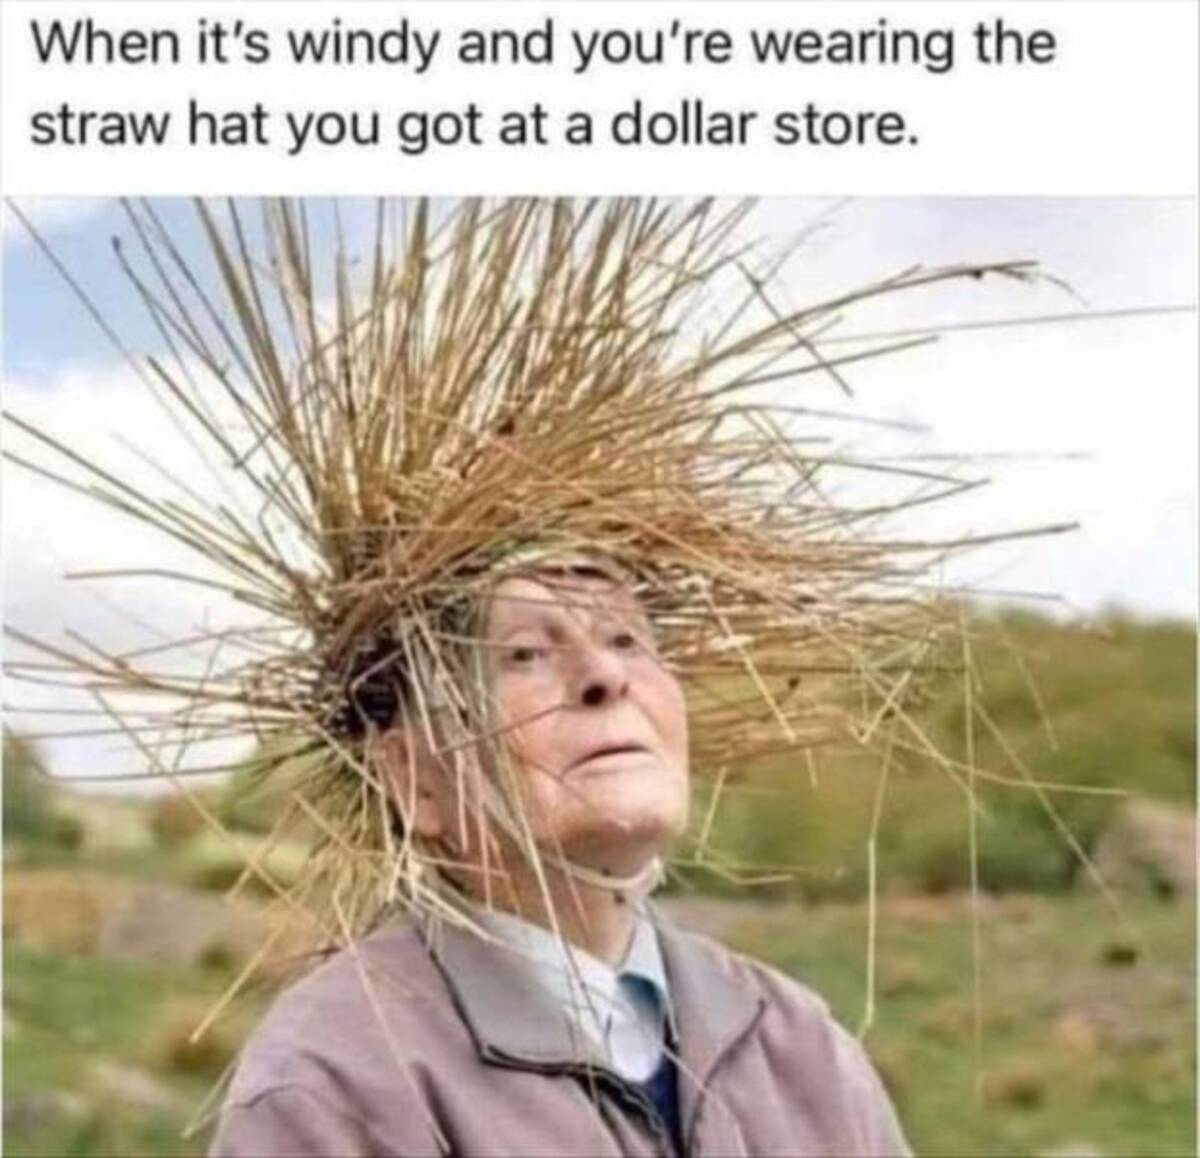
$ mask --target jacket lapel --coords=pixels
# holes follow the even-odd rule
[[[734,959],[707,940],[680,932],[659,910],[652,910],[668,979],[685,1154],[739,1155],[746,1151],[737,1121],[711,1086],[722,1061],[755,1026],[766,1008],[766,999],[747,971],[737,967]],[[551,1071],[580,1070],[611,1072],[599,1050],[536,981],[520,955],[498,942],[484,940],[478,933],[444,920],[429,924],[424,936],[483,1058],[494,1064]]]
[[[604,1068],[606,1063],[599,1049],[536,979],[519,952],[496,940],[486,940],[476,932],[444,920],[431,924],[425,933],[432,955],[442,971],[484,1060],[528,1065],[537,1068],[589,1067]]]
[[[709,1154],[740,1155],[746,1152],[739,1125],[713,1088],[715,1074],[724,1059],[755,1026],[766,1009],[766,999],[748,971],[733,968],[735,959],[706,940],[681,932],[658,914],[657,921],[675,1015],[678,1036],[677,1047],[678,1083],[685,1152],[689,1155]]]

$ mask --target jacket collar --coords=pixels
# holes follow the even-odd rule
[[[495,939],[485,939],[475,930],[442,920],[426,928],[426,940],[447,981],[483,1059],[496,1063],[535,1068],[607,1068],[602,1051],[538,980],[521,954]],[[708,942],[679,932],[656,908],[648,910],[658,934],[673,1009],[682,1087],[704,1082],[721,1057],[756,1021],[766,1001],[746,973],[729,969],[728,957]]]
[[[497,937],[488,926],[470,927],[448,919],[437,919],[427,924],[425,935],[431,954],[441,970],[482,1057],[488,1061],[540,1068],[575,1066],[604,1067],[603,1050],[542,982],[523,947]]]
[[[661,1042],[664,1019],[667,1023],[669,1044],[675,1041],[675,1026],[671,1011],[670,994],[657,931],[649,919],[639,913],[624,960],[616,968],[563,941],[556,933],[514,915],[497,910],[476,909],[475,917],[484,932],[494,935],[503,951],[511,953],[527,972],[532,972],[547,995],[595,1039],[604,1040],[614,1019],[623,1024],[637,1015],[622,989],[621,978],[637,978],[655,995],[649,1004],[658,1010],[655,1031]]]

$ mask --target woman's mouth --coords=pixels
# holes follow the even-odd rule
[[[619,764],[628,759],[647,755],[649,751],[645,745],[633,742],[622,743],[619,742],[597,746],[571,765],[569,771],[573,771],[593,766],[601,768],[611,764]]]

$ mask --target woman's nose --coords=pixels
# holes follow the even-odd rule
[[[580,706],[592,708],[601,706],[624,697],[628,690],[628,675],[625,664],[620,657],[601,647],[590,646],[581,654],[576,683],[576,701]]]

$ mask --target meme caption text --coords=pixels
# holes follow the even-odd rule
[[[287,24],[239,14],[161,16],[136,23],[106,18],[103,5],[76,16],[30,16],[24,29],[26,57],[33,71],[54,71],[59,99],[34,105],[26,114],[27,142],[39,150],[178,148],[229,151],[265,151],[282,158],[384,150],[412,159],[443,151],[556,149],[646,151],[673,149],[874,150],[912,149],[929,138],[919,107],[879,99],[888,91],[880,76],[914,76],[929,94],[946,78],[969,71],[990,76],[1051,73],[1067,48],[1062,34],[1028,19],[990,16],[917,22],[848,5],[839,21],[804,19],[805,5],[779,6],[779,20],[725,23],[701,9],[693,18],[588,20],[562,12],[475,24],[438,20],[427,7],[417,17],[387,6],[374,18],[306,18],[304,7],[280,6]],[[153,100],[157,77],[182,68],[207,75],[205,91]],[[126,100],[112,101],[113,88],[74,90],[70,78],[120,71]],[[263,79],[253,100],[221,98],[226,78],[234,73]],[[297,101],[292,88],[273,98],[271,79],[282,71],[303,74],[308,100]],[[373,78],[368,101],[361,87],[338,84],[347,73]],[[747,91],[735,81],[750,69],[768,83]],[[854,79],[867,71],[877,78],[855,98]],[[664,72],[673,80],[668,90],[654,81]],[[530,82],[540,76],[556,80],[554,88]],[[683,74],[692,91],[678,89]]]

